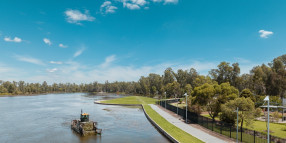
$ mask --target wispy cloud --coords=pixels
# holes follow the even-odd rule
[[[65,13],[67,22],[72,23],[78,24],[81,25],[81,23],[79,22],[86,21],[94,21],[95,19],[96,18],[90,15],[88,10],[84,10],[86,11],[83,13],[81,11],[77,10],[66,10]]]
[[[177,4],[178,2],[178,0],[152,0],[152,1],[157,3],[160,2],[164,1],[164,4]]]
[[[174,4],[177,4],[178,2],[178,0],[164,0],[164,4],[172,4],[170,3]]]
[[[43,40],[45,44],[50,45],[48,46],[52,45],[52,43],[48,38],[44,38]]]
[[[14,37],[14,39],[11,39],[10,37],[6,37],[5,36],[4,41],[9,42],[14,42],[18,43],[22,42],[22,39],[18,37]]]
[[[179,69],[188,70],[191,68],[195,68],[200,74],[204,75],[208,75],[208,71],[217,67],[220,62],[218,61],[186,60],[179,62],[167,62],[159,63],[152,65],[149,64],[140,66],[136,65],[120,65],[120,58],[115,55],[111,55],[106,57],[102,63],[97,65],[90,66],[83,63],[72,61],[66,61],[62,64],[56,65],[56,67],[50,68],[42,67],[45,72],[41,72],[33,74],[29,73],[23,77],[22,75],[23,71],[22,70],[20,74],[18,70],[11,70],[11,68],[1,66],[0,62],[0,71],[1,75],[7,79],[5,76],[9,77],[10,79],[12,73],[13,75],[21,74],[21,76],[15,76],[14,80],[24,80],[28,82],[39,82],[46,81],[50,83],[57,82],[67,82],[84,83],[88,83],[93,81],[97,81],[103,83],[107,80],[111,82],[116,81],[136,81],[142,76],[148,76],[149,73],[154,73],[162,75],[166,68],[171,67],[175,72]],[[247,61],[247,63],[239,63],[241,68],[241,74],[245,73],[249,73],[253,66],[260,65],[246,59],[241,60],[243,61]],[[39,60],[34,58],[30,58],[18,56],[17,58],[19,60],[36,64],[44,64]],[[57,63],[59,62],[52,61],[49,63]],[[232,63],[237,61],[228,61]],[[24,72],[28,70],[30,69],[24,69]]]
[[[38,65],[45,65],[45,63],[40,60],[35,58],[22,56],[18,55],[13,56],[18,60],[21,61],[30,63]]]
[[[271,31],[261,30],[259,30],[260,36],[262,38],[268,38],[269,36],[275,34]]]
[[[235,61],[239,63],[251,63],[251,61],[243,58],[234,58]]]
[[[85,49],[86,48],[81,48],[81,49],[75,52],[73,56],[73,57],[77,57],[81,55]]]
[[[110,1],[106,1],[101,5],[100,10],[102,14],[115,13],[115,10],[118,8],[114,6],[113,6],[111,2]]]
[[[122,0],[123,6],[124,7],[125,7],[131,10],[137,10],[141,8],[141,7],[145,7],[143,6],[149,3],[145,0]]]
[[[51,64],[63,64],[63,62],[59,61],[50,61]]]
[[[116,60],[116,56],[115,55],[111,55],[111,56],[106,57],[105,62],[101,64],[101,67],[104,68],[108,67],[112,62]]]
[[[59,47],[63,48],[67,48],[68,46],[61,43],[60,45],[59,43]]]
[[[56,72],[57,71],[59,70],[56,68],[52,68],[54,69],[47,69],[47,72],[52,73]]]

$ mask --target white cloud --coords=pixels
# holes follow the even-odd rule
[[[145,6],[143,5],[147,4],[146,0],[131,0],[132,3],[135,4],[142,6]]]
[[[49,47],[52,43],[49,39],[45,38],[43,40],[45,44],[49,45]]]
[[[221,62],[217,61],[198,61],[186,60],[179,62],[170,62],[158,63],[154,65],[144,65],[140,66],[130,65],[120,65],[120,59],[115,55],[110,55],[100,64],[91,66],[76,62],[72,61],[65,61],[64,64],[60,64],[55,68],[44,68],[41,72],[31,73],[30,68],[16,70],[10,67],[2,66],[0,61],[0,73],[4,80],[24,80],[28,82],[41,82],[46,81],[50,83],[58,82],[56,83],[64,82],[87,83],[91,82],[96,81],[103,83],[107,80],[111,82],[116,81],[137,81],[142,76],[148,76],[149,73],[154,73],[162,75],[166,68],[171,67],[175,72],[179,69],[188,70],[191,68],[195,68],[199,74],[208,75],[208,71],[217,67],[217,65]],[[244,63],[239,63],[241,70],[241,74],[248,73],[254,66],[262,64],[260,63],[255,63],[248,60],[244,59],[241,61],[248,61]],[[21,57],[22,61],[28,61],[34,63],[42,63],[40,62],[34,62],[39,60],[32,58],[27,59],[25,56],[24,59]],[[241,60],[240,58],[235,60]],[[230,63],[234,63],[231,60]],[[116,64],[113,63],[116,62]]]
[[[101,64],[101,67],[104,68],[108,67],[112,62],[116,60],[116,56],[115,55],[111,55],[111,56],[106,57],[105,62]]]
[[[56,68],[52,68],[54,69],[47,69],[47,72],[52,73],[56,72],[57,71],[59,70]]]
[[[63,48],[67,48],[68,46],[60,43],[59,46],[59,47]]]
[[[59,61],[50,61],[51,64],[63,64],[63,62]]]
[[[163,0],[151,0],[154,2],[161,2]]]
[[[100,9],[101,13],[105,14],[104,13],[106,14],[109,13],[115,13],[115,11],[117,8],[117,7],[110,5],[113,4],[109,1],[105,1],[101,6]]]
[[[74,53],[73,57],[77,57],[80,56],[85,49],[83,48],[79,50]]]
[[[139,7],[145,7],[143,6],[149,3],[145,0],[122,0],[121,2],[123,3],[123,7],[125,7],[131,10],[137,10],[141,8]]]
[[[178,0],[164,0],[164,4],[169,4],[170,3],[177,4],[178,2]]]
[[[22,42],[22,39],[17,37],[14,37],[14,39],[11,39],[10,37],[6,37],[5,36],[4,41],[9,42],[14,42],[18,43]]]
[[[45,65],[44,62],[43,62],[40,60],[35,58],[29,57],[27,57],[16,55],[15,58],[20,61],[26,62],[39,65]]]
[[[136,10],[141,8],[136,4],[126,3],[125,3],[124,2],[124,7],[126,7],[131,10]]]
[[[246,63],[244,64],[251,63],[251,61],[243,58],[234,58],[235,61],[241,64],[242,62],[243,64]]]
[[[260,36],[262,38],[268,38],[269,36],[275,34],[271,31],[261,30],[259,30]]]
[[[94,21],[95,19],[96,18],[90,15],[88,10],[85,10],[85,13],[80,12],[82,11],[76,10],[66,10],[65,13],[67,22],[71,23],[80,24],[78,25],[82,24],[79,22],[84,21]]]

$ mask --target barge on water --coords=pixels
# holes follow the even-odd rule
[[[83,136],[94,135],[98,134],[101,135],[102,131],[102,129],[98,129],[97,126],[97,122],[89,121],[89,114],[87,113],[81,113],[80,118],[80,120],[72,120],[71,125],[71,129],[72,129],[79,134]]]

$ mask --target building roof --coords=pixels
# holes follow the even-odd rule
[[[286,109],[286,107],[285,106],[281,106],[269,105],[269,109],[270,108],[275,108],[282,109]],[[267,108],[268,106],[266,105],[262,106],[259,107],[263,108]]]

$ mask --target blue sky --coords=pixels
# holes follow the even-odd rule
[[[154,73],[162,74],[167,67],[172,67],[174,70],[196,68],[199,73],[206,75],[210,69],[215,68],[221,61],[236,62],[240,64],[242,73],[247,73],[254,66],[269,62],[274,58],[285,53],[286,26],[286,1],[280,0],[273,1],[269,0],[219,0],[215,1],[207,0],[109,0],[61,1],[46,0],[38,1],[34,0],[22,1],[21,0],[1,1],[0,10],[0,80],[24,80],[30,82],[41,82],[45,80],[49,82],[66,82],[87,83],[93,81],[103,82],[107,80],[112,81],[128,81],[137,80],[143,75]]]

